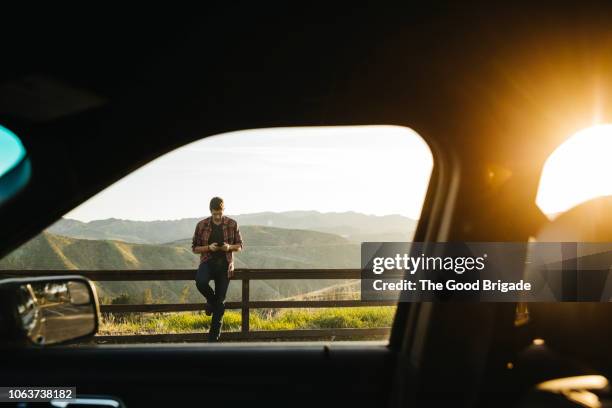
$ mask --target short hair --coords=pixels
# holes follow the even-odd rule
[[[222,198],[218,197],[213,197],[210,202],[210,203],[209,207],[211,212],[214,210],[223,210],[224,208],[224,202]]]

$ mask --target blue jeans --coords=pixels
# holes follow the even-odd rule
[[[207,261],[200,264],[196,276],[196,287],[206,299],[212,310],[212,315],[211,330],[220,330],[221,323],[225,310],[225,299],[229,284],[229,279],[227,275],[228,264],[226,258],[212,258]],[[216,285],[214,291],[209,284],[212,279]]]

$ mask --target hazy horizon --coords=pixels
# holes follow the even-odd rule
[[[331,214],[345,214],[350,213],[372,217],[388,217],[397,216],[406,218],[414,221],[418,221],[418,218],[413,218],[399,214],[385,214],[383,215],[369,214],[353,211],[335,211],[323,212],[316,210],[288,210],[286,211],[268,211],[234,214],[224,213],[224,215],[231,217],[264,214],[266,213],[279,214],[297,212],[315,212],[322,215]],[[86,223],[96,221],[102,221],[111,219],[115,219],[123,221],[144,222],[169,221],[179,221],[184,219],[197,218],[205,218],[211,215],[209,214],[203,216],[187,217],[167,219],[138,220],[123,218],[111,217],[95,219],[88,221],[83,221],[78,219],[65,216],[61,217],[63,219],[77,221]]]

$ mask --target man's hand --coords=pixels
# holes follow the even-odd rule
[[[220,249],[219,248],[216,243],[216,242],[208,245],[208,247],[209,251],[211,252],[215,252]]]
[[[219,247],[222,251],[227,252],[230,250],[230,245],[226,243],[223,244],[223,245]]]

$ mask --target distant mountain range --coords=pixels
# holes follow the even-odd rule
[[[416,221],[400,215],[376,216],[352,212],[332,213],[323,213],[316,211],[290,211],[277,213],[269,212],[235,215],[229,215],[238,221],[240,227],[250,225],[326,232],[341,236],[353,242],[372,241],[410,241],[416,228]],[[188,218],[176,220],[142,221],[123,220],[114,218],[85,222],[62,218],[46,230],[54,234],[84,239],[101,240],[118,240],[132,243],[159,244],[192,238],[196,223],[208,215],[198,218]]]
[[[191,252],[191,240],[196,225],[203,217],[161,221],[138,221],[109,219],[86,222],[63,218],[33,239],[0,260],[0,269],[64,269],[68,270],[91,269],[101,270],[126,269],[196,269],[199,257]],[[360,268],[360,241],[411,241],[417,221],[399,215],[375,216],[352,212],[334,213],[322,213],[315,211],[293,211],[279,213],[269,212],[229,216],[238,220],[245,244],[245,250],[236,255],[235,264],[237,268],[282,268],[301,269],[324,268]],[[141,303],[147,298],[156,302],[199,302],[203,299],[192,282],[163,281],[159,282],[98,282],[97,286],[102,300],[109,302],[124,295],[129,303]],[[335,280],[272,280],[251,282],[251,300],[264,300],[289,298],[328,288],[342,286],[344,282]],[[240,296],[240,284],[232,283],[227,300],[238,300]]]
[[[0,260],[0,269],[60,269],[72,270],[87,269],[103,270],[124,269],[196,269],[199,257],[191,252],[191,239],[180,240],[165,244],[145,244],[129,243],[116,240],[102,240],[80,239],[44,232]],[[298,269],[321,268],[360,268],[360,245],[334,234],[312,231],[245,225],[241,229],[245,243],[244,251],[236,253],[236,268],[287,268]],[[97,286],[101,298],[109,302],[123,294],[127,295],[131,303],[141,303],[145,297],[144,292],[149,289],[155,302],[199,302],[203,299],[192,282],[165,281],[161,282],[98,282]],[[302,294],[340,283],[333,280],[302,280],[298,281],[280,280],[252,281],[250,293],[253,300],[278,299]],[[236,300],[240,298],[240,285],[233,283],[227,298]]]

